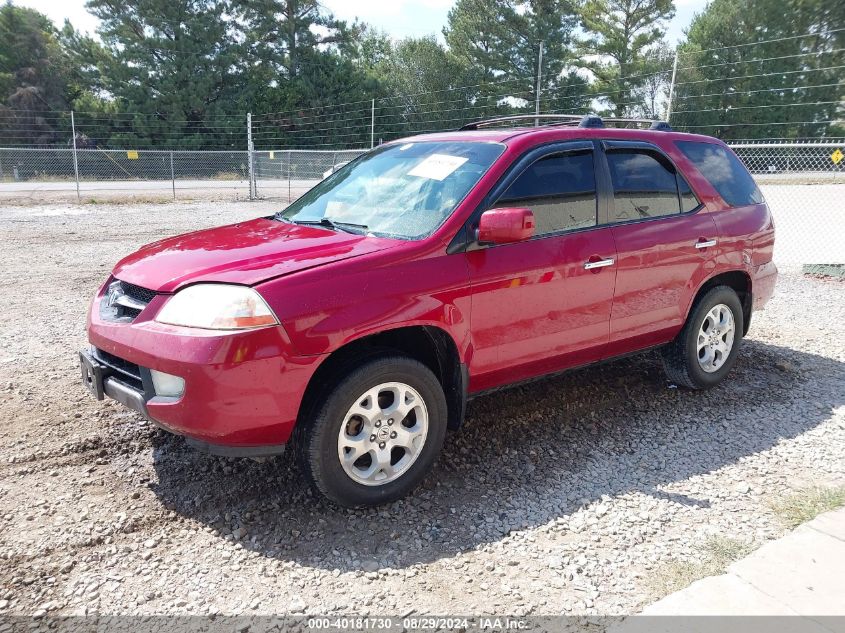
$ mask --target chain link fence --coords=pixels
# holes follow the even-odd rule
[[[277,199],[289,202],[296,199],[333,171],[349,162],[367,150],[357,149],[353,150],[299,150],[253,151],[253,165],[255,177],[255,192],[258,197]]]
[[[127,150],[78,149],[74,160],[74,149],[0,148],[0,200],[10,201],[49,202],[98,199],[245,199],[253,197],[289,202],[297,198],[333,171],[368,150],[297,150],[289,149],[253,151],[251,162],[248,151]],[[774,215],[778,232],[776,262],[789,264],[845,263],[845,206],[845,144],[844,140],[805,142],[737,142],[731,146],[755,177]]]
[[[787,142],[781,141],[732,143],[731,147],[753,175],[773,213],[777,232],[775,256],[777,262],[787,264],[825,264],[845,262],[845,208],[842,203],[845,198],[845,139],[839,141],[809,142]]]

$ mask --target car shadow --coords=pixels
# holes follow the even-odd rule
[[[832,409],[844,404],[843,362],[747,339],[731,376],[722,386],[699,393],[667,385],[657,354],[650,353],[579,370],[472,400],[463,429],[448,435],[443,454],[423,485],[407,498],[387,506],[363,510],[341,510],[312,493],[298,471],[292,453],[264,463],[211,457],[191,450],[181,439],[160,431],[155,437],[154,464],[159,480],[149,484],[166,508],[212,527],[220,539],[238,540],[244,547],[267,557],[295,561],[302,565],[344,571],[382,567],[401,568],[446,557],[493,542],[510,532],[566,519],[579,508],[607,496],[638,492],[679,504],[709,507],[709,500],[661,489],[696,475],[708,473],[812,429],[830,416]]]

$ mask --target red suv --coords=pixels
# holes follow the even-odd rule
[[[435,461],[448,429],[461,426],[467,400],[487,390],[659,346],[670,382],[693,389],[715,386],[730,372],[754,310],[762,307],[773,292],[777,272],[772,260],[774,230],[771,214],[752,178],[728,147],[714,138],[673,132],[664,122],[631,130],[642,122],[620,120],[622,127],[606,127],[600,117],[548,117],[537,127],[511,127],[521,116],[469,124],[459,131],[418,136],[382,145],[339,169],[277,215],[171,238],[147,245],[118,263],[93,300],[88,320],[89,350],[81,352],[83,380],[98,398],[111,397],[201,449],[219,455],[256,457],[280,453],[290,443],[297,450],[305,476],[323,495],[344,506],[372,505],[398,499],[418,484]]]

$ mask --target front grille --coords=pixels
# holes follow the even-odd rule
[[[97,361],[106,366],[119,378],[131,386],[143,392],[144,390],[141,369],[138,365],[125,360],[98,348],[93,348],[92,354]]]
[[[101,317],[106,320],[132,322],[157,294],[155,291],[120,280],[116,280],[110,284],[100,305]]]
[[[147,304],[156,296],[157,292],[120,280],[121,288],[126,295],[137,301]]]

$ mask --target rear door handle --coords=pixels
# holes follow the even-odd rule
[[[717,244],[717,240],[713,239],[714,240],[709,240],[699,241],[694,244],[697,249],[702,249],[714,246]]]
[[[588,270],[611,266],[614,264],[615,260],[611,258],[595,261],[591,261],[585,262],[584,267],[585,270]]]

